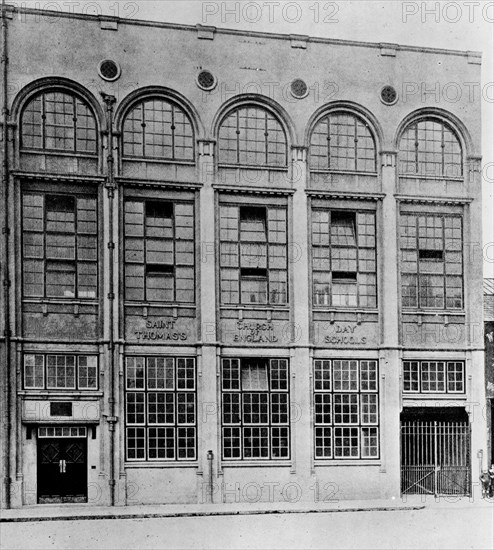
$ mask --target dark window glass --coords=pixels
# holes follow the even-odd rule
[[[403,307],[410,308],[459,309],[463,308],[463,271],[462,248],[462,219],[457,216],[402,214],[400,220],[401,272],[402,301]]]
[[[23,297],[95,299],[97,295],[98,277],[97,266],[97,220],[96,199],[92,197],[78,197],[63,195],[51,195],[26,193],[23,197],[23,216],[22,220],[23,238]]]
[[[287,144],[285,132],[277,119],[269,112],[261,108],[252,106],[238,108],[224,119],[219,130],[218,144],[220,164],[252,166],[257,167],[287,167]]]
[[[376,172],[376,149],[374,139],[367,124],[357,117],[349,113],[336,112],[328,115],[319,120],[315,126],[311,136],[310,153],[310,169],[325,171],[329,170],[342,171]]]
[[[316,459],[379,459],[379,414],[378,391],[378,365],[376,360],[338,360],[316,359],[314,363],[314,442]]]
[[[412,174],[440,177],[461,177],[463,173],[463,157],[461,145],[456,135],[445,123],[435,120],[423,120],[408,125],[401,138],[399,156],[399,170],[401,175]]]
[[[190,203],[175,203],[163,201],[139,201],[127,200],[125,204],[125,300],[135,301],[194,303],[195,297],[194,205]]]
[[[197,450],[196,433],[197,427],[195,358],[150,357],[126,357],[126,460],[152,461],[157,460],[175,461],[180,460],[196,460]]]
[[[464,363],[460,361],[404,361],[403,366],[403,391],[417,393],[465,393],[464,378]]]
[[[222,426],[223,458],[227,460],[288,459],[290,455],[289,372],[287,359],[248,358],[222,359]]]
[[[222,304],[286,304],[288,299],[287,262],[287,230],[286,209],[270,207],[226,206],[220,206],[220,254],[221,300]]]
[[[45,92],[37,96],[27,104],[22,114],[21,123],[21,148],[68,152],[95,155],[97,151],[97,143],[96,120],[90,108],[83,102],[75,96],[62,92]]]
[[[98,390],[98,361],[96,356],[53,355],[31,354],[24,354],[24,389],[45,389],[56,390],[61,389],[94,390]]]
[[[156,98],[140,102],[126,116],[123,127],[123,156],[174,161],[194,161],[194,131],[190,120],[184,111],[179,107],[167,101]]]
[[[313,306],[369,307],[373,308],[377,307],[376,254],[375,213],[369,212],[334,211],[322,209],[313,209],[312,215]]]

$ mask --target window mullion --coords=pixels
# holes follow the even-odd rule
[[[264,125],[265,129],[264,134],[265,159],[265,163],[267,167],[269,164],[269,160],[268,151],[269,147],[268,130],[268,114],[265,110],[264,115]]]
[[[171,105],[171,138],[172,158],[174,161],[176,157],[175,152],[175,109],[174,105]]]
[[[441,176],[445,176],[445,128],[443,123],[441,126]]]
[[[42,135],[42,143],[43,149],[46,149],[46,106],[45,102],[46,100],[44,92],[41,96],[41,119],[42,125],[41,123]]]
[[[142,139],[142,146],[143,156],[145,159],[146,155],[146,130],[145,109],[145,102],[144,100],[141,104],[141,117]]]
[[[419,149],[418,128],[418,123],[416,123],[414,127],[415,133],[414,131],[415,137],[415,145],[414,143],[415,149],[415,173],[419,175]]]
[[[240,110],[236,110],[236,136],[237,146],[236,148],[237,164],[240,164]]]
[[[327,155],[328,169],[332,168],[331,167],[331,118],[329,114],[327,117],[327,142],[328,146],[327,151]]]
[[[73,119],[74,142],[74,153],[77,153],[77,107],[76,100],[75,96],[72,96]]]
[[[358,168],[358,125],[357,118],[355,117],[353,118],[354,124],[354,157],[355,155],[354,162],[354,168],[356,172]]]

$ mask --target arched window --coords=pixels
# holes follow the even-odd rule
[[[325,171],[329,170],[342,171],[376,172],[376,148],[374,139],[367,123],[356,116],[347,112],[338,111],[330,113],[319,120],[315,126],[311,136],[310,149],[310,169]]]
[[[264,108],[256,106],[239,107],[229,114],[222,122],[219,130],[218,143],[220,164],[252,166],[257,167],[278,167],[282,168],[287,166],[287,141],[284,129],[276,117]]]
[[[409,125],[402,134],[399,151],[399,166],[400,174],[423,175],[445,177],[461,177],[463,173],[462,150],[459,140],[451,128],[442,121],[431,119],[423,119]]]
[[[27,104],[22,113],[21,122],[21,149],[27,149],[57,151],[93,155],[97,154],[97,140],[96,121],[93,113],[88,105],[80,99],[72,94],[60,91],[51,91],[38,94]]]
[[[158,98],[153,98],[139,102],[126,116],[123,127],[123,156],[128,157],[175,161],[194,161],[194,131],[190,120],[184,110],[169,101]]]

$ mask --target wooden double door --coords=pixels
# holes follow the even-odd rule
[[[53,439],[38,439],[37,483],[38,503],[80,503],[87,502],[87,438],[55,438]]]

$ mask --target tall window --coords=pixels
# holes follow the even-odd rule
[[[320,119],[315,126],[311,136],[310,151],[310,166],[312,170],[319,170],[323,171],[332,170],[368,172],[376,172],[376,148],[373,136],[367,124],[359,118],[350,113],[334,112]]]
[[[401,267],[402,305],[407,308],[461,309],[463,305],[462,225],[462,217],[430,214],[402,214],[400,220]]]
[[[289,376],[288,361],[284,359],[244,358],[242,359],[222,359],[222,401],[223,459],[229,460],[252,459],[288,459],[290,455],[289,406]]]
[[[229,206],[225,205],[220,207],[220,254],[221,298],[222,304],[287,304],[287,224],[286,209],[279,207],[249,206]]]
[[[162,460],[166,461],[189,460],[197,460],[196,427],[197,423],[196,400],[196,371],[195,358],[153,357],[126,357],[126,456],[129,461],[145,461]]]
[[[403,361],[403,374],[404,392],[419,393],[465,393],[464,376],[464,363],[460,361]]]
[[[377,304],[376,273],[375,213],[318,209],[313,209],[312,214],[313,289],[313,306],[369,307],[374,309]]]
[[[30,193],[24,193],[22,205],[23,255],[23,297],[95,299],[97,295],[97,233],[98,229],[96,203],[95,197]]]
[[[123,157],[131,157],[175,161],[194,161],[194,131],[190,120],[185,112],[180,107],[162,99],[155,98],[140,102],[127,114],[123,126]]]
[[[285,133],[279,121],[268,111],[262,108],[253,106],[238,108],[226,117],[220,126],[218,139],[219,157],[220,164],[260,167],[287,167],[287,142]]]
[[[319,359],[314,361],[314,414],[315,436],[315,459],[377,459],[379,455],[379,415],[378,392],[378,370],[377,361],[351,360],[323,360]]]
[[[90,108],[82,101],[73,95],[63,92],[45,92],[38,95],[28,103],[22,114],[21,123],[21,149],[47,150],[95,155],[97,151],[97,141],[96,120]]]
[[[97,356],[75,355],[55,355],[33,354],[24,354],[24,389],[73,390],[98,390],[98,363]]]
[[[194,241],[194,205],[189,203],[149,200],[126,200],[125,208],[125,299],[132,301],[193,303],[195,299],[194,286],[195,282],[194,269],[195,262]]]
[[[413,123],[407,127],[401,138],[399,156],[399,166],[400,174],[424,175],[446,177],[461,177],[463,173],[462,149],[459,140],[455,134],[445,123],[435,120],[426,119]]]

